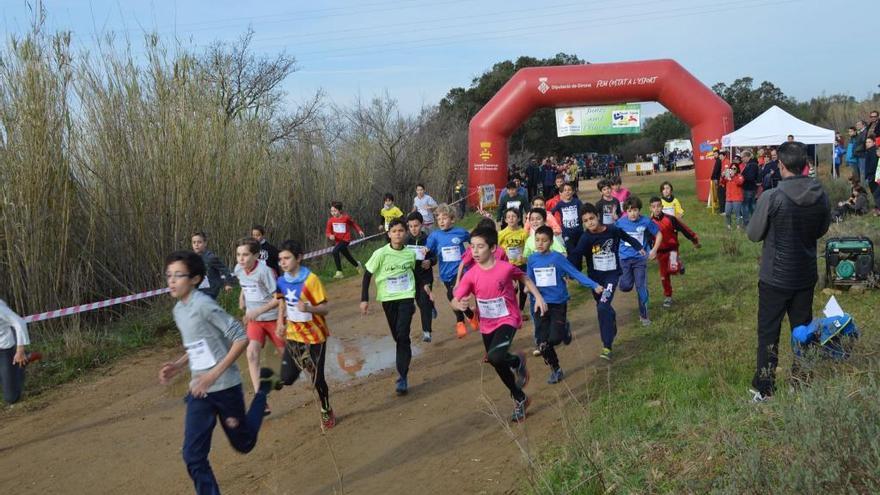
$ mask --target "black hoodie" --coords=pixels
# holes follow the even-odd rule
[[[761,195],[747,229],[748,238],[755,242],[763,241],[759,278],[761,282],[777,288],[793,290],[804,289],[814,286],[817,281],[817,242],[827,231],[830,224],[831,214],[828,198],[821,184],[814,179],[806,176],[791,176],[781,180],[777,187]]]

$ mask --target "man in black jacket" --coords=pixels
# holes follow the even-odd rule
[[[771,396],[775,388],[775,372],[778,361],[778,347],[782,318],[787,314],[791,328],[807,323],[813,318],[811,314],[814,288],[817,281],[817,241],[828,229],[831,217],[828,198],[819,181],[800,174],[807,162],[805,146],[798,142],[786,142],[778,148],[778,157],[782,179],[776,188],[762,195],[747,231],[748,238],[755,242],[763,241],[759,278],[757,368],[752,382],[755,401],[762,401]]]
[[[743,200],[741,209],[743,220],[743,225],[747,227],[751,216],[755,209],[755,204],[759,182],[760,168],[756,159],[753,155],[751,151],[747,150],[742,153],[742,158],[745,165],[742,173],[744,180],[742,185],[743,191]]]
[[[526,175],[528,200],[531,201],[538,195],[538,188],[541,181],[542,170],[536,158],[532,158],[525,171]]]
[[[722,215],[724,214],[726,198],[726,189],[720,182],[722,167],[722,160],[726,153],[724,150],[715,152],[715,161],[711,177],[711,181],[715,184],[718,198],[719,211]]]
[[[781,179],[779,168],[777,151],[774,149],[770,151],[770,161],[767,162],[761,170],[760,175],[761,183],[764,191],[767,191],[773,188],[775,188]]]

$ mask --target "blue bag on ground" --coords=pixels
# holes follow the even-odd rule
[[[802,325],[793,329],[791,340],[794,356],[803,357],[811,347],[817,347],[822,356],[837,360],[844,359],[849,357],[852,342],[859,337],[859,331],[850,314],[845,314],[837,316],[815,319],[807,325]]]

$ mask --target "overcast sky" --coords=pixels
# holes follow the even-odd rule
[[[365,99],[387,91],[407,113],[438,102],[451,87],[470,85],[470,81],[496,62],[521,56],[548,57],[562,51],[596,63],[673,57],[707,85],[748,75],[757,81],[770,80],[787,94],[803,100],[824,93],[846,93],[863,99],[880,85],[880,57],[876,41],[880,31],[874,2],[827,0],[719,0],[710,2],[686,0],[588,0],[573,1],[377,0],[310,2],[172,1],[46,0],[49,30],[71,30],[78,46],[91,47],[96,34],[114,32],[140,43],[144,30],[155,30],[168,39],[200,49],[214,40],[234,40],[250,27],[255,31],[254,49],[263,54],[285,50],[297,58],[299,70],[285,84],[293,102],[321,88],[334,102],[345,104],[359,95]],[[0,0],[4,37],[27,30],[32,16],[25,1]]]

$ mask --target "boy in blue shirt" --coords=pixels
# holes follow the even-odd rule
[[[563,255],[550,249],[554,239],[552,228],[545,226],[539,226],[534,233],[535,251],[528,259],[527,274],[535,284],[547,304],[548,308],[543,314],[535,316],[537,329],[536,334],[539,349],[547,365],[552,369],[547,382],[552,385],[558,383],[564,376],[554,347],[562,343],[568,345],[571,341],[570,327],[567,323],[567,303],[569,296],[564,276],[575,280],[584,286],[591,288],[596,294],[601,294],[604,288],[583,274]]]
[[[431,232],[426,243],[427,250],[439,259],[439,272],[440,278],[446,288],[448,300],[453,301],[453,290],[462,256],[470,239],[469,233],[461,227],[455,227],[456,209],[446,204],[441,204],[433,211],[439,229]],[[456,318],[456,334],[458,338],[466,337],[467,329],[464,322],[466,316],[474,332],[478,327],[478,321],[473,311],[469,307],[466,311],[454,310]]]
[[[662,235],[657,225],[649,218],[641,215],[642,202],[637,196],[632,196],[624,202],[625,216],[617,220],[616,226],[638,241],[641,246],[647,246],[651,244],[650,240],[653,239],[653,246],[646,257],[643,249],[635,250],[631,244],[625,241],[621,244],[619,253],[622,272],[619,282],[619,289],[624,292],[630,292],[634,285],[638,295],[640,319],[643,326],[649,325],[648,310],[649,296],[646,277],[646,265],[648,259],[653,260],[656,256],[656,252],[662,241]],[[650,238],[645,237],[647,232]]]
[[[602,294],[593,293],[597,306],[597,313],[603,347],[600,357],[610,361],[613,341],[617,333],[616,314],[612,306],[613,296],[621,274],[621,267],[618,253],[621,240],[628,242],[632,247],[644,254],[641,243],[614,225],[606,225],[601,222],[600,211],[592,203],[585,203],[582,207],[581,218],[585,229],[573,252],[577,257],[587,256],[588,276],[604,288]]]
[[[580,208],[583,206],[580,200],[574,197],[574,188],[569,184],[564,184],[560,192],[560,199],[552,209],[553,214],[559,214],[561,217],[562,236],[565,243],[566,250],[570,253],[577,244],[580,237],[583,231],[580,214]],[[582,267],[582,262],[580,257],[569,254],[568,260],[580,271]]]

